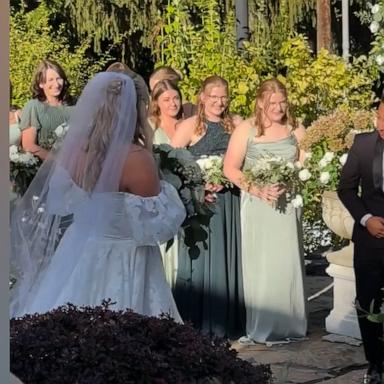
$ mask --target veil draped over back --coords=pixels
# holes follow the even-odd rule
[[[97,196],[111,192],[118,192],[123,168],[136,130],[137,120],[135,87],[133,82],[127,75],[113,72],[104,72],[96,75],[85,87],[72,113],[69,123],[69,130],[60,147],[56,152],[51,152],[42,165],[26,193],[16,204],[11,217],[11,254],[10,265],[11,273],[17,280],[11,291],[11,316],[18,313],[18,309],[23,307],[33,292],[34,285],[39,283],[38,275],[44,272],[60,240],[63,220],[73,214],[82,225],[73,247],[73,255],[63,264],[62,273],[54,278],[64,285],[75,264],[76,254],[81,254],[82,247],[103,224],[103,219],[108,211],[108,206],[100,205]]]

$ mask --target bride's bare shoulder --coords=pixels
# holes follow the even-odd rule
[[[160,185],[157,166],[152,153],[143,147],[136,145],[132,145],[124,165],[120,187],[121,191],[129,192],[135,194],[145,197],[158,195],[160,189]]]

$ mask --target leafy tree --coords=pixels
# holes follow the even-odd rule
[[[90,39],[86,39],[79,46],[71,47],[66,36],[64,24],[59,24],[54,27],[49,24],[51,13],[46,4],[42,3],[37,7],[28,13],[23,5],[19,10],[12,9],[10,19],[10,78],[12,85],[12,104],[23,106],[31,96],[30,87],[33,74],[38,63],[41,59],[48,58],[58,61],[63,67],[72,85],[71,89],[73,94],[79,94],[89,77],[102,69],[110,58],[109,54],[102,54],[95,58],[89,56]]]

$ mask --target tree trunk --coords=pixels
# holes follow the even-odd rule
[[[330,51],[331,49],[332,36],[331,33],[331,9],[330,0],[317,0],[317,52],[319,52],[321,48],[325,48]]]
[[[235,0],[236,20],[236,28],[237,44],[237,48],[240,49],[242,48],[243,42],[249,40],[249,36],[248,13],[249,15],[248,6],[248,0]]]

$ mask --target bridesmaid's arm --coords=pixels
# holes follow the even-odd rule
[[[36,144],[37,138],[37,130],[33,127],[28,127],[22,131],[21,142],[23,150],[29,152],[43,160],[46,158],[49,152],[45,149]]]
[[[194,133],[196,117],[194,115],[193,117],[186,119],[182,121],[176,125],[176,130],[171,140],[170,145],[175,148],[185,148],[191,143]]]
[[[232,117],[233,123],[235,127],[239,126],[244,120],[240,115],[233,115]]]
[[[249,134],[250,130],[252,127],[252,119],[248,119],[241,123],[234,131],[231,136],[226,154],[224,160],[224,174],[230,181],[241,189],[246,191],[252,195],[257,197],[269,203],[276,201],[281,193],[279,186],[275,185],[267,186],[260,188],[253,186],[249,186],[244,179],[244,175],[241,170],[246,153]]]
[[[230,181],[241,189],[245,190],[249,189],[247,184],[244,180],[244,175],[241,170],[246,153],[249,131],[251,127],[250,123],[247,119],[237,127],[231,135],[226,153],[224,158],[224,162],[223,167],[224,174]]]

